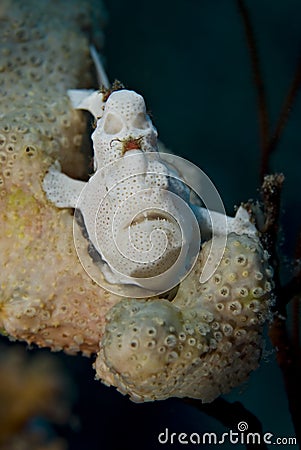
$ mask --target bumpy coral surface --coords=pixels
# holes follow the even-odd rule
[[[172,302],[162,299],[147,301],[139,301],[131,299],[119,303],[113,307],[109,314],[101,351],[96,362],[97,375],[108,383],[117,386],[121,392],[130,394],[133,400],[138,401],[161,399],[171,396],[200,398],[207,403],[247,379],[249,373],[257,367],[262,347],[262,326],[269,314],[269,304],[272,272],[267,263],[267,256],[256,238],[251,238],[245,235],[239,236],[233,233],[228,236],[227,244],[223,258],[213,276],[205,283],[199,283],[200,274],[210,248],[210,241],[205,244],[197,264],[189,276],[183,281],[175,298]]]
[[[243,381],[257,365],[260,356],[262,327],[269,314],[269,302],[272,276],[265,253],[255,236],[229,234],[224,256],[215,273],[206,283],[200,283],[200,275],[209,254],[210,241],[204,245],[194,269],[181,284],[173,301],[162,298],[140,299],[119,297],[98,286],[86,273],[77,257],[72,234],[73,210],[67,208],[59,209],[47,199],[41,184],[51,165],[58,159],[65,174],[80,180],[85,174],[85,158],[81,151],[87,126],[84,114],[73,109],[67,94],[67,89],[95,87],[90,75],[93,71],[89,54],[89,42],[84,30],[92,37],[94,33],[93,22],[99,27],[101,17],[96,17],[93,2],[73,1],[70,10],[62,0],[52,2],[33,0],[25,2],[15,0],[2,2],[0,9],[0,50],[1,54],[0,77],[1,101],[0,130],[0,212],[1,230],[0,241],[1,263],[0,286],[0,329],[11,337],[72,353],[81,351],[88,355],[99,350],[96,364],[97,376],[137,401],[163,399],[172,396],[189,396],[209,401]],[[94,268],[85,238],[78,232],[77,247]]]
[[[64,349],[70,352],[83,351],[89,353],[97,350],[106,311],[116,300],[93,283],[80,264],[74,247],[72,231],[73,219],[71,210],[59,210],[47,201],[41,183],[49,166],[58,159],[66,173],[78,177],[83,176],[85,169],[85,158],[81,150],[87,125],[84,114],[73,109],[67,94],[69,88],[96,86],[92,75],[94,68],[90,58],[88,36],[81,30],[86,29],[93,36],[94,20],[97,29],[101,29],[102,18],[98,1],[95,9],[92,2],[72,1],[72,7],[67,8],[64,1],[34,1],[24,2],[15,0],[1,3],[0,14],[0,62],[1,113],[0,118],[0,208],[1,234],[0,241],[1,263],[0,286],[0,328],[13,337],[57,349]]]

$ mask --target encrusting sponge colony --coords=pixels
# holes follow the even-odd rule
[[[101,350],[95,364],[98,377],[109,384],[113,384],[123,393],[128,393],[135,402],[167,398],[171,396],[199,398],[205,402],[209,402],[247,379],[249,373],[257,367],[262,347],[262,326],[269,316],[270,293],[272,286],[272,272],[268,264],[267,255],[257,240],[244,235],[240,236],[233,233],[228,236],[224,255],[216,271],[208,281],[201,284],[199,280],[203,262],[208,255],[210,241],[204,245],[198,261],[194,269],[182,283],[176,296],[172,302],[164,299],[139,300],[133,299],[122,300],[108,312],[106,329],[101,344]]]
[[[91,2],[74,1],[67,21],[65,8],[52,7],[50,2],[7,0],[0,6],[1,30],[1,54],[0,77],[1,101],[7,112],[0,115],[0,169],[1,269],[0,330],[12,338],[70,353],[97,354],[95,365],[97,377],[137,402],[164,399],[172,396],[197,398],[209,402],[244,381],[257,366],[261,355],[263,326],[270,316],[273,281],[267,253],[263,248],[246,210],[241,207],[234,218],[227,218],[228,228],[224,227],[226,217],[215,210],[208,212],[198,204],[190,204],[184,177],[180,179],[176,168],[164,162],[158,151],[157,132],[147,114],[143,97],[133,91],[122,89],[112,92],[84,90],[93,84],[88,39],[82,29],[90,29],[93,36],[96,19]],[[76,109],[87,109],[95,117],[96,127],[92,137],[94,148],[94,173],[87,182],[87,156],[80,151],[87,140],[85,115]],[[127,286],[142,289],[145,295],[128,295]],[[82,219],[81,227],[74,219],[71,208],[75,208]],[[199,229],[210,237],[206,242],[200,242]],[[89,275],[89,269],[98,272],[99,282]],[[210,224],[210,217],[215,218],[216,230]],[[76,254],[85,255],[85,266]],[[204,266],[209,277],[202,278]],[[185,279],[183,267],[189,272]],[[188,210],[194,220],[188,219]]]

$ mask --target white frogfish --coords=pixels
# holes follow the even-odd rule
[[[134,284],[145,288],[150,296],[168,290],[180,282],[187,272],[187,267],[191,267],[199,252],[200,240],[198,223],[192,211],[184,200],[169,189],[170,168],[161,160],[157,147],[157,133],[146,111],[145,103],[142,96],[133,91],[122,89],[111,93],[104,102],[105,94],[98,92],[72,91],[70,95],[77,107],[87,109],[97,118],[97,124],[92,136],[94,151],[94,166],[95,172],[87,182],[72,179],[61,172],[58,163],[51,167],[43,182],[43,187],[49,200],[61,208],[75,208],[81,212],[88,237],[90,242],[103,261],[101,269],[106,280],[111,283],[126,284]]]

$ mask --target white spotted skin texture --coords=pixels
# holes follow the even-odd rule
[[[107,317],[107,323],[101,349],[95,364],[98,377],[108,384],[114,385],[123,393],[129,394],[135,402],[167,398],[172,396],[197,398],[205,402],[210,402],[246,380],[251,372],[258,366],[262,348],[262,331],[264,324],[270,315],[272,280],[272,273],[268,263],[267,256],[257,239],[232,233],[228,237],[224,256],[213,276],[205,283],[199,283],[200,272],[210,246],[210,241],[204,245],[195,268],[181,284],[178,293],[172,302],[158,298],[150,301],[130,299],[122,301],[113,307]]]
[[[157,150],[157,132],[146,112],[146,107],[143,97],[137,93],[133,91],[123,89],[112,93],[108,98],[105,104],[103,116],[98,120],[96,128],[92,136],[94,151],[94,156],[97,168],[104,167],[117,159],[121,158],[124,154],[123,143],[130,139],[133,140],[138,139],[139,145],[144,152],[152,152]]]
[[[173,267],[168,279],[177,278],[182,269],[182,261],[179,257],[182,248],[181,231],[176,221],[171,218],[177,217],[177,209],[169,194],[168,187],[169,169],[160,159],[157,149],[157,132],[147,114],[144,100],[142,96],[133,91],[123,89],[110,94],[104,105],[103,115],[98,118],[96,128],[92,135],[96,171],[86,183],[71,179],[53,167],[43,180],[43,187],[48,199],[59,207],[73,207],[81,211],[88,237],[94,248],[105,263],[100,269],[108,282],[119,284],[135,284],[145,288],[161,290],[158,279],[152,279]],[[167,282],[163,279],[163,292]],[[96,97],[95,102],[101,101]]]
[[[149,169],[149,163],[141,150],[133,150],[126,153],[111,170],[110,165],[104,172],[103,184],[100,184],[98,175],[92,176],[82,194],[78,207],[82,212],[89,239],[102,257],[117,274],[113,281],[120,283],[127,281],[121,277],[124,273],[127,277],[138,276],[151,277],[163,272],[177,259],[181,243],[181,236],[175,224],[158,213],[152,217],[142,215],[141,211],[148,208],[152,211],[157,210],[167,211],[172,215],[176,215],[176,210],[166,191],[167,184],[165,174],[166,168],[158,162],[158,166],[163,166],[160,170],[161,176],[156,176],[157,186],[153,188],[150,176],[143,173]],[[116,182],[119,189],[110,191],[100,209],[99,201]],[[165,253],[160,257],[161,252],[164,247],[166,234],[168,237],[168,246]],[[132,166],[131,155],[134,151],[136,155],[135,160],[136,165]],[[152,241],[151,247],[149,237],[152,232],[157,232]],[[140,165],[141,174],[136,174],[138,158]],[[158,233],[158,229],[164,230],[165,234]],[[131,233],[131,240],[128,236],[129,229]],[[139,220],[133,221],[134,216]],[[143,194],[147,189],[147,195]],[[148,264],[143,263],[147,260]]]

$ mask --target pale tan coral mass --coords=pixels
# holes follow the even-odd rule
[[[0,219],[1,223],[0,328],[12,338],[72,353],[81,351],[88,355],[98,352],[95,367],[99,378],[131,396],[136,401],[162,399],[172,396],[189,396],[210,401],[245,380],[251,371],[257,367],[261,352],[263,324],[269,316],[272,276],[266,254],[256,237],[229,235],[223,259],[212,277],[205,284],[199,281],[202,267],[209,253],[210,241],[204,245],[195,268],[181,284],[172,302],[162,298],[130,299],[119,297],[101,288],[88,276],[77,258],[72,235],[73,209],[58,209],[47,199],[41,185],[48,168],[58,159],[65,173],[80,180],[86,173],[85,155],[81,152],[87,127],[84,114],[73,109],[67,95],[67,89],[94,87],[93,68],[89,54],[88,35],[99,37],[103,15],[99,3],[78,1],[66,2],[61,0],[24,2],[15,0],[3,2],[0,8],[0,78],[1,100],[0,131]],[[87,240],[80,236],[82,251],[87,252]]]
[[[141,401],[167,398],[171,396],[199,398],[205,402],[209,402],[247,379],[249,373],[258,366],[262,345],[262,327],[269,314],[269,310],[272,274],[267,261],[267,256],[257,239],[231,233],[228,238],[224,256],[213,276],[205,283],[199,283],[200,274],[210,248],[210,241],[205,244],[197,264],[192,272],[182,283],[176,296],[172,302],[161,299],[146,301],[130,299],[119,303],[112,308],[108,315],[108,322],[102,343],[102,349],[96,362],[96,370],[100,378],[118,387],[121,392],[130,394],[135,401]]]
[[[106,311],[117,300],[92,282],[81,266],[75,251],[72,232],[72,209],[59,210],[46,200],[41,184],[47,169],[54,160],[59,159],[65,172],[72,176],[81,177],[85,171],[85,159],[81,149],[87,126],[86,118],[82,113],[73,109],[67,95],[67,89],[77,87],[93,87],[93,67],[89,54],[89,40],[83,29],[92,34],[94,26],[101,29],[102,17],[100,3],[94,11],[93,2],[72,1],[72,9],[65,6],[71,2],[9,1],[1,6],[0,49],[1,57],[0,78],[1,100],[0,133],[1,195],[0,200],[1,238],[1,284],[0,327],[13,337],[57,350],[62,349],[72,352],[81,350],[88,354],[97,350]]]

